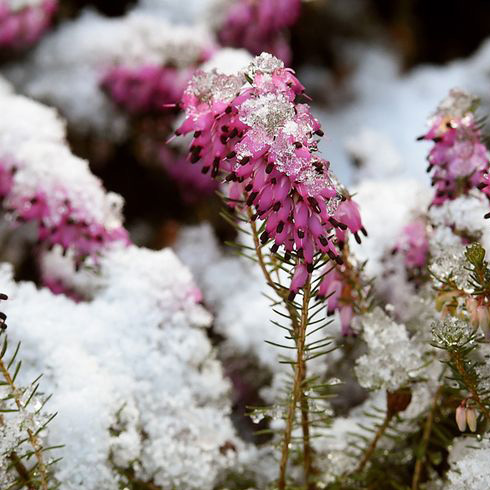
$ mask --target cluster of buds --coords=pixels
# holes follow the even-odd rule
[[[461,432],[465,432],[467,425],[471,432],[476,432],[477,428],[477,414],[474,408],[468,406],[468,400],[464,399],[461,403],[456,410],[455,415],[456,422],[458,427]]]
[[[487,173],[489,169],[489,156],[487,148],[483,143],[481,133],[475,115],[478,102],[475,97],[459,89],[452,89],[448,97],[441,102],[436,111],[429,121],[430,127],[429,131],[418,139],[434,141],[434,145],[428,156],[428,172],[432,172],[432,184],[435,188],[434,205],[438,205],[468,193],[471,189],[478,188],[490,197],[490,183]]]
[[[230,7],[218,32],[218,39],[222,45],[227,46],[245,48],[254,55],[258,55],[265,50],[273,54],[289,65],[291,54],[290,49],[284,35],[284,30],[293,25],[299,17],[301,0],[235,0]]]
[[[427,225],[422,217],[411,222],[403,228],[401,235],[393,250],[393,253],[401,253],[403,257],[404,263],[407,269],[422,269],[427,265],[429,253],[429,242],[427,230]]]
[[[291,70],[285,68],[281,61],[269,54],[264,53],[254,59],[244,72],[234,75],[198,72],[185,91],[181,104],[186,114],[186,118],[175,134],[193,133],[190,155],[190,162],[200,165],[203,173],[210,173],[212,177],[229,182],[228,193],[231,205],[244,201],[253,211],[252,219],[266,222],[261,238],[263,244],[273,240],[271,248],[274,253],[283,248],[286,256],[296,255],[297,263],[290,289],[292,298],[305,284],[313,269],[314,256],[318,253],[328,256],[339,264],[343,263],[337,243],[345,241],[345,233],[349,228],[360,242],[359,232],[366,233],[362,225],[358,208],[330,170],[330,164],[318,156],[317,137],[324,136],[319,123],[312,115],[309,106],[297,100],[303,96],[304,89]]]
[[[0,0],[0,49],[18,50],[27,48],[35,44],[47,29],[58,6],[57,0],[34,0],[28,1]]]

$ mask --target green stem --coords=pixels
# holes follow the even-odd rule
[[[313,453],[310,441],[309,424],[309,412],[308,401],[304,391],[304,382],[306,378],[305,343],[308,320],[309,303],[311,294],[311,283],[309,279],[304,288],[303,301],[300,319],[295,308],[288,299],[288,290],[277,287],[268,271],[259,240],[256,224],[251,218],[252,212],[248,209],[248,216],[251,224],[253,240],[258,262],[267,283],[282,300],[290,316],[296,345],[297,356],[295,365],[293,389],[288,408],[281,452],[278,485],[278,490],[284,490],[286,486],[286,479],[288,459],[295,414],[298,403],[300,404],[303,447],[303,467],[305,483],[307,490],[313,489],[310,479],[313,472]]]

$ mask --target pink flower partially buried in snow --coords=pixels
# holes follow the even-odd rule
[[[218,39],[222,45],[236,47],[243,47],[255,55],[259,55],[263,51],[269,52],[286,63],[290,64],[291,52],[284,31],[295,23],[300,15],[301,0],[235,0],[226,13],[222,24],[218,32]]]
[[[52,18],[58,7],[58,0],[40,0],[28,2],[17,2],[10,0],[0,0],[0,49],[6,49],[15,50],[27,48],[35,44],[51,24]]]

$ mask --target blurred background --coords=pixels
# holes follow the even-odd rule
[[[327,135],[322,150],[341,179],[350,186],[370,173],[423,175],[425,145],[415,143],[416,136],[423,131],[426,118],[453,85],[461,85],[478,93],[485,104],[490,83],[490,55],[485,44],[490,28],[490,3],[482,0],[468,2],[409,0],[306,0],[300,3],[298,11],[276,28],[286,46],[286,60],[297,72],[312,100],[315,115],[321,120]],[[125,200],[125,222],[135,243],[157,249],[173,243],[180,225],[209,220],[223,240],[231,233],[218,214],[220,204],[212,185],[193,182],[193,177],[176,170],[176,165],[184,165],[181,150],[163,148],[178,118],[178,109],[149,106],[134,110],[112,93],[110,84],[99,78],[99,89],[117,107],[118,115],[112,120],[115,127],[122,112],[126,129],[116,137],[96,123],[82,124],[66,97],[84,98],[84,77],[93,77],[92,66],[97,59],[93,46],[82,47],[91,35],[89,22],[85,22],[84,30],[75,30],[91,10],[94,39],[101,35],[101,51],[107,50],[107,39],[103,38],[104,21],[124,19],[135,10],[162,22],[162,32],[170,25],[203,26],[210,31],[214,51],[224,44],[250,50],[245,36],[226,36],[226,11],[233,8],[233,4],[258,2],[190,0],[121,0],[116,2],[108,0],[80,1],[61,0],[39,38],[20,47],[3,43],[0,72],[12,82],[16,90],[55,106],[67,120],[70,146],[75,153],[89,160],[92,171],[101,178],[106,188],[121,194]],[[264,2],[273,4],[275,18],[287,17],[296,2]],[[114,66],[125,65],[115,45]],[[76,70],[77,84],[70,87],[71,71]],[[25,277],[35,273],[26,267],[19,275]],[[56,42],[63,39],[63,55]],[[55,74],[51,80],[45,74],[49,69]],[[197,68],[201,60],[195,59],[192,68]],[[94,105],[93,112],[105,110]]]

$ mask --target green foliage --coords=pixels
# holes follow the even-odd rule
[[[24,435],[15,440],[15,447],[9,447],[7,452],[0,455],[7,463],[7,473],[11,478],[12,482],[1,490],[54,490],[60,487],[60,483],[55,480],[52,470],[59,459],[49,458],[49,452],[62,446],[43,446],[41,441],[43,434],[56,414],[46,415],[44,409],[51,396],[43,397],[39,391],[41,375],[26,387],[18,387],[16,383],[23,362],[19,359],[20,343],[10,352],[7,337],[3,332],[3,341],[0,353],[0,433],[5,425],[8,431],[9,418],[15,414],[21,416],[14,419],[19,425],[10,429]]]

